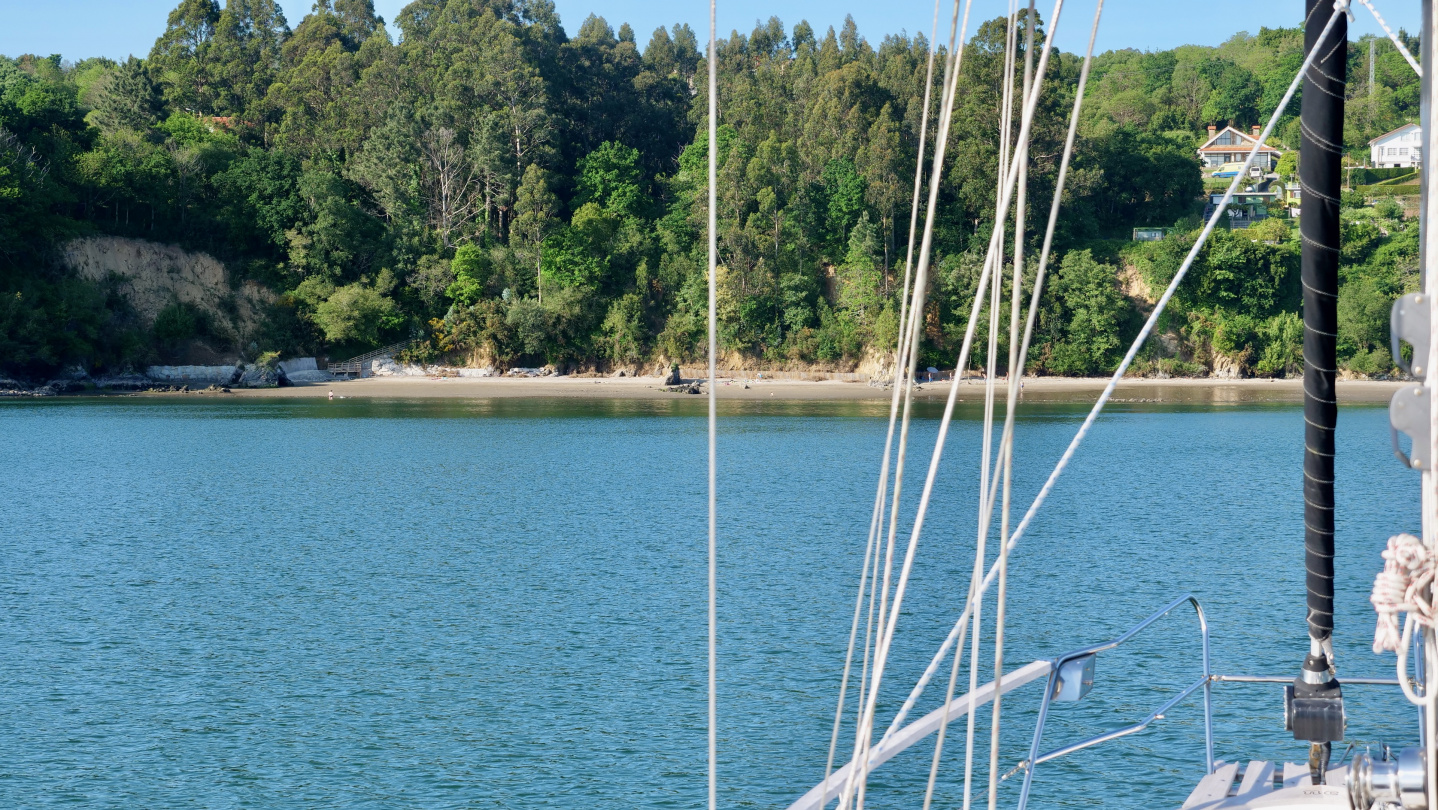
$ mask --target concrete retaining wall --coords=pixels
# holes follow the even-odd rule
[[[146,376],[153,380],[169,383],[198,384],[211,384],[228,385],[236,375],[236,367],[227,365],[211,366],[188,365],[186,366],[151,366],[146,369]]]

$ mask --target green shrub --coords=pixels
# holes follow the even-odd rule
[[[1257,332],[1262,346],[1258,361],[1253,369],[1256,374],[1267,377],[1287,376],[1302,373],[1302,344],[1303,332],[1301,317],[1295,312],[1283,312],[1270,318],[1258,327]]]
[[[643,301],[637,293],[630,293],[613,301],[601,326],[605,355],[613,362],[623,364],[638,363],[643,357],[647,335],[643,323]]]
[[[177,301],[173,301],[158,313],[152,325],[152,332],[156,340],[163,345],[173,346],[199,336],[203,326],[203,314],[192,304]]]
[[[493,262],[482,249],[471,243],[460,245],[450,266],[455,279],[446,289],[446,295],[455,302],[467,306],[472,305],[484,296],[488,284],[493,274]]]
[[[1350,194],[1360,198],[1367,196],[1384,195],[1403,196],[1420,194],[1421,184],[1409,184],[1407,185],[1369,185],[1357,186],[1354,192],[1343,192],[1344,207],[1347,207],[1347,202]]]
[[[382,283],[372,286],[359,282],[338,288],[315,308],[313,319],[330,343],[353,343],[370,345],[379,344],[382,332],[394,330],[403,324],[404,318],[395,301],[381,291]]]
[[[1377,199],[1374,204],[1375,213],[1379,216],[1386,219],[1393,219],[1402,220],[1404,213],[1404,207],[1393,198],[1390,197]]]
[[[1388,373],[1392,368],[1393,364],[1388,350],[1380,347],[1369,350],[1361,350],[1350,357],[1347,361],[1340,364],[1343,368],[1355,373],[1369,376]]]

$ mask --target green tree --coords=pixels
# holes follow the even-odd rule
[[[160,81],[167,101],[175,108],[205,113],[213,112],[215,102],[214,67],[210,50],[221,12],[216,0],[181,0],[180,4],[170,12],[165,32],[158,38],[150,53],[148,62]]]
[[[106,73],[95,89],[95,102],[92,114],[94,122],[101,130],[108,132],[127,129],[144,132],[157,123],[162,107],[160,95],[145,63],[131,56],[127,60]]]
[[[547,174],[538,164],[531,164],[526,168],[518,193],[515,211],[516,215],[511,232],[512,241],[517,238],[534,251],[535,268],[538,297],[541,303],[543,299],[543,245],[552,228],[557,213],[558,203],[554,194],[550,191]]]
[[[640,186],[639,151],[608,140],[580,161],[575,203],[578,207],[592,201],[618,215],[637,215],[643,207],[643,194]]]
[[[228,0],[216,23],[208,54],[215,83],[215,108],[217,112],[243,116],[264,114],[260,107],[281,66],[281,51],[290,31],[285,15],[274,0]]]
[[[1090,250],[1067,252],[1052,281],[1049,309],[1044,313],[1044,327],[1053,336],[1046,356],[1039,361],[1043,369],[1051,373],[1070,376],[1108,372],[1118,363],[1122,346],[1120,330],[1126,315],[1127,305],[1117,287],[1116,268],[1096,261]]]
[[[484,296],[486,288],[494,272],[493,262],[481,248],[471,243],[466,243],[457,248],[451,267],[455,279],[445,293],[458,304],[470,306],[476,303]]]
[[[339,287],[315,308],[314,319],[330,343],[372,345],[379,343],[381,334],[393,331],[403,324],[403,317],[396,303],[388,294],[394,283],[393,277],[384,271],[373,285],[359,282]]]

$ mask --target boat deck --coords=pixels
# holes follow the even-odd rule
[[[1314,787],[1307,763],[1284,763],[1280,769],[1275,763],[1255,760],[1247,763],[1218,763],[1214,773],[1203,778],[1183,805],[1181,810],[1238,810],[1244,808],[1279,810],[1287,808],[1348,807],[1346,780],[1348,769],[1346,765],[1334,767],[1327,774],[1326,785]]]

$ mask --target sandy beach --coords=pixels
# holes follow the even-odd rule
[[[442,398],[480,399],[511,398],[693,399],[703,396],[668,389],[659,378],[592,378],[562,376],[545,378],[454,378],[386,377],[304,384],[276,389],[234,389],[235,396],[273,398],[326,398],[332,391],[336,398],[407,399]],[[1235,403],[1252,402],[1302,402],[1302,380],[1135,379],[1122,381],[1112,400],[1116,402]],[[889,399],[890,390],[857,382],[735,379],[719,378],[717,388],[719,399],[733,400],[852,401]],[[1106,385],[1107,380],[1041,377],[1023,380],[1024,401],[1092,401]],[[1403,383],[1383,381],[1339,381],[1339,401],[1351,403],[1385,403]],[[922,400],[942,400],[948,396],[949,382],[920,384],[915,395]],[[983,381],[967,380],[960,384],[959,399],[966,402],[983,396]],[[1000,395],[1007,389],[1001,380]]]

